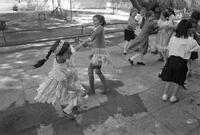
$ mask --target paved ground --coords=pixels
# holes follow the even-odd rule
[[[102,87],[98,78],[95,79],[95,83],[97,94],[89,98],[80,105],[85,111],[80,114],[74,122],[65,118],[59,118],[56,112],[52,106],[47,104],[36,103],[33,99],[36,94],[36,90],[38,86],[47,74],[52,63],[52,58],[41,68],[34,71],[30,66],[40,58],[44,57],[48,50],[46,46],[52,43],[33,44],[26,48],[22,47],[16,47],[8,49],[1,48],[0,69],[0,135],[199,135],[200,129],[200,75],[199,60],[194,63],[195,69],[195,73],[192,77],[188,79],[188,91],[181,89],[179,93],[180,102],[173,104],[166,102],[162,102],[160,98],[163,90],[163,82],[157,76],[163,63],[157,62],[158,55],[148,54],[145,58],[146,67],[136,66],[132,66],[126,61],[132,52],[126,56],[122,56],[123,38],[119,34],[106,40],[114,65],[102,68],[105,74],[112,92],[107,95],[102,95],[97,93]],[[87,89],[88,85],[87,69],[89,61],[88,58],[91,48],[84,48],[75,54],[73,58],[78,71],[81,82]]]

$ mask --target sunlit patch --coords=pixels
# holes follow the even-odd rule
[[[20,53],[16,53],[15,56],[16,57],[18,58],[24,55],[25,54]]]
[[[52,125],[53,124],[45,125],[41,124],[39,128],[37,130],[37,135],[55,135],[55,131]]]
[[[11,64],[1,64],[0,68],[3,69],[8,69],[13,68],[9,65]]]
[[[128,135],[134,135],[138,130],[134,125],[135,120],[139,119],[137,118],[137,114],[138,115],[143,117],[147,115],[147,113],[143,113],[135,114],[134,116],[130,117],[125,117],[118,113],[119,114],[115,114],[114,117],[110,116],[109,117],[105,122],[99,125],[97,124],[93,125],[95,124],[90,125],[90,127],[83,131],[85,135],[123,135],[121,134]]]
[[[95,95],[91,96],[90,96],[86,99],[81,102],[80,104],[80,108],[83,110],[88,110],[95,107],[99,106],[103,103],[108,101],[108,99],[106,95],[101,95],[103,94],[96,93]]]
[[[40,76],[38,75],[34,75],[31,77],[36,78],[40,78]]]
[[[17,61],[14,63],[19,64],[23,64],[28,62],[26,61]]]

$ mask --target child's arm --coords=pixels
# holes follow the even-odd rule
[[[76,52],[77,51],[81,48],[84,47],[86,47],[88,45],[88,41],[87,40],[83,42],[74,48]]]

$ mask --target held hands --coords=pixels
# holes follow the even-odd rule
[[[85,41],[83,42],[77,46],[75,48],[76,52],[77,51],[82,47],[87,47],[88,45],[88,43],[89,42]]]

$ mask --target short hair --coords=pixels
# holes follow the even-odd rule
[[[190,18],[196,21],[199,21],[200,19],[200,11],[194,11],[191,15],[191,17]]]
[[[104,16],[100,15],[94,15],[93,18],[97,18],[103,27],[104,25],[105,27],[106,23]]]
[[[167,18],[171,15],[166,11],[163,11],[162,14],[165,18]]]
[[[176,32],[175,36],[179,38],[181,37],[188,38],[189,34],[189,31],[192,27],[192,23],[189,21],[185,19],[184,19],[180,21],[176,29],[175,34]]]

